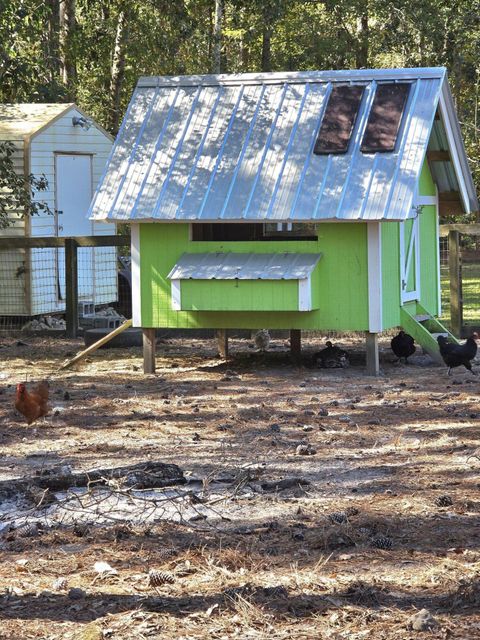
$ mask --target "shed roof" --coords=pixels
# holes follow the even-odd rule
[[[413,199],[438,107],[452,154],[452,179],[461,193],[466,211],[477,210],[478,204],[444,68],[398,69],[140,78],[118,135],[105,175],[96,192],[90,211],[91,218],[125,221],[249,221],[400,220],[415,216]],[[361,150],[363,136],[378,84],[387,82],[411,84],[394,151],[370,154]],[[364,89],[347,153],[316,155],[313,151],[332,87],[345,84],[363,85]]]
[[[18,140],[34,136],[38,132],[71,109],[74,109],[89,119],[95,127],[111,139],[113,139],[111,135],[82,111],[75,103],[25,103],[11,104],[5,103],[0,105],[0,141],[5,140]]]
[[[11,138],[20,138],[31,135],[48,123],[70,108],[73,104],[47,104],[26,103],[22,104],[0,104],[0,139]]]
[[[291,253],[269,253],[265,254],[247,253],[217,252],[213,253],[184,253],[167,276],[170,279],[245,279],[249,280],[260,279],[277,280],[304,279],[309,276],[320,259],[322,254]]]

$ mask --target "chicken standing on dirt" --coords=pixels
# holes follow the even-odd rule
[[[326,341],[326,348],[318,352],[313,355],[313,364],[325,368],[346,368],[349,364],[349,359],[346,351],[335,345],[333,345],[331,341]]]
[[[441,335],[437,339],[441,355],[443,360],[448,367],[448,376],[450,374],[451,369],[462,365],[474,375],[478,375],[472,370],[471,361],[475,358],[477,351],[476,339],[478,338],[478,333],[473,333],[472,336],[467,339],[465,343],[461,345],[449,343],[446,337]]]
[[[270,343],[270,335],[267,329],[263,329],[256,332],[254,336],[254,340],[255,346],[259,351],[263,352],[267,351]]]
[[[17,384],[15,402],[15,407],[26,419],[28,425],[32,424],[35,420],[48,414],[49,409],[48,405],[49,393],[49,387],[48,382],[44,381],[38,384],[34,389],[29,392],[24,383]]]
[[[401,330],[391,341],[391,348],[393,352],[397,357],[400,361],[403,357],[406,365],[409,357],[414,354],[416,350],[413,337]]]

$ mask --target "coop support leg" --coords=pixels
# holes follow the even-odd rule
[[[299,360],[301,357],[301,329],[290,329],[290,349],[291,355],[294,360]]]
[[[151,374],[155,373],[155,328],[146,328],[142,330],[143,334],[143,369],[145,374]]]
[[[378,333],[365,332],[366,342],[366,369],[367,375],[376,376],[380,374],[379,358],[378,339]]]
[[[221,358],[226,359],[228,358],[228,333],[226,329],[217,329],[216,332],[217,344],[218,350],[218,354]]]

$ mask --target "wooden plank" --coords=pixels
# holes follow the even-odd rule
[[[128,328],[132,326],[132,320],[131,319],[124,321],[121,325],[105,336],[100,339],[78,354],[73,358],[69,360],[60,367],[58,371],[65,369],[69,367],[73,364],[79,361],[99,348],[108,342],[117,335],[121,333]]]
[[[431,162],[446,161],[451,161],[451,156],[449,150],[434,150],[430,151],[427,151],[427,160]]]
[[[463,319],[462,282],[461,281],[461,265],[460,242],[460,233],[455,230],[450,230],[448,238],[449,256],[450,301],[450,309],[452,333],[456,336],[460,336],[462,331]]]
[[[301,357],[301,330],[297,329],[290,329],[290,349],[291,355],[294,360],[299,360]]]
[[[60,247],[64,247],[67,240],[72,238],[64,237],[5,237],[0,239],[0,249],[23,248],[37,248]],[[77,236],[73,238],[76,242],[78,246],[83,247],[123,246],[130,246],[130,237],[125,235],[100,235],[98,236]]]
[[[65,244],[65,280],[66,302],[66,336],[72,338],[77,337],[78,329],[78,273],[77,250],[77,245],[75,239],[67,238]]]
[[[155,374],[155,328],[143,328],[143,369],[145,374]]]
[[[218,354],[222,359],[228,359],[228,333],[226,329],[217,329],[216,334],[218,350]]]
[[[448,237],[450,231],[457,231],[462,234],[476,236],[480,235],[480,223],[465,224],[461,224],[453,223],[451,224],[441,224],[439,228],[440,232],[440,237]]]
[[[380,372],[379,360],[378,337],[378,333],[365,332],[366,344],[366,371],[367,375],[375,376],[379,376]]]

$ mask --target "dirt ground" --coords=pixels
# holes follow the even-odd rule
[[[247,340],[232,340],[229,363],[216,359],[213,340],[170,339],[158,344],[157,375],[143,376],[140,349],[99,351],[74,369],[58,373],[58,366],[81,347],[81,342],[27,337],[0,339],[0,481],[29,478],[46,469],[68,468],[73,471],[122,466],[148,460],[176,463],[189,483],[163,492],[163,508],[156,508],[155,493],[133,493],[121,484],[74,495],[58,494],[45,504],[0,503],[0,639],[11,640],[37,638],[86,640],[151,638],[393,640],[420,638],[480,639],[480,510],[479,379],[457,368],[449,379],[446,370],[419,355],[409,365],[395,364],[386,339],[382,344],[382,377],[365,377],[360,340],[343,338],[341,343],[353,356],[349,369],[311,369],[308,357],[323,341],[306,340],[304,363],[292,364],[283,340],[274,341],[268,355],[256,353]],[[13,407],[15,383],[50,378],[51,415],[29,427]],[[156,570],[156,587],[148,578],[149,570]],[[420,623],[415,613],[428,609]]]

